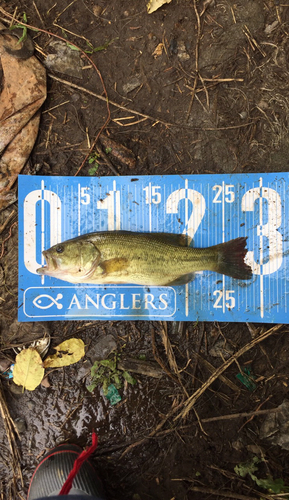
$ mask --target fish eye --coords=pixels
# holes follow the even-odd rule
[[[56,252],[59,253],[63,253],[64,249],[65,248],[61,245],[58,245],[56,248]]]

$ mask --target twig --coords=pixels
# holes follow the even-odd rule
[[[204,494],[209,494],[221,497],[237,499],[238,500],[260,500],[260,496],[259,498],[241,494],[233,492],[228,492],[220,491],[220,489],[216,490],[209,488],[194,486],[193,486],[189,488],[189,491],[198,492],[200,492]],[[191,480],[189,479],[184,479],[187,480]]]
[[[162,361],[158,354],[158,353],[155,340],[155,332],[153,327],[151,328],[152,348],[153,354],[156,361],[167,375],[176,383],[178,384],[179,382],[178,378],[175,377],[165,365]]]
[[[1,250],[0,259],[3,257],[5,249],[5,242],[9,240],[11,238],[12,234],[12,230],[14,226],[18,224],[18,223],[16,220],[10,227],[9,233],[7,237],[3,240],[1,244],[2,246]]]
[[[243,423],[243,425],[239,428],[238,432],[240,432],[243,428],[244,427],[254,418],[255,414],[253,414],[247,421]],[[257,408],[256,412],[260,410],[260,408],[273,396],[269,396],[266,400],[260,403]]]
[[[95,148],[97,152],[102,159],[108,167],[114,174],[115,175],[119,176],[120,175],[119,173],[113,165],[108,157],[103,152],[100,146],[96,146]]]
[[[181,380],[180,373],[176,360],[175,356],[170,340],[168,336],[167,328],[167,324],[164,320],[164,322],[160,322],[161,326],[160,332],[165,350],[168,360],[169,365],[175,374],[178,380],[178,382],[180,386],[183,390],[187,398],[189,395]]]
[[[16,211],[14,208],[12,211],[4,222],[0,227],[0,234],[2,234],[2,233],[6,227],[13,218],[16,213]]]
[[[239,128],[243,128],[247,126],[251,125],[255,122],[250,122],[242,124],[232,126],[222,127],[193,127],[180,122],[180,124],[172,122],[165,121],[147,114],[145,114],[131,108],[126,107],[115,102],[109,99],[108,102],[110,106],[116,107],[128,113],[132,113],[136,115],[140,116],[153,122],[153,126],[159,123],[167,127],[177,128],[190,130],[213,131],[227,130]],[[106,102],[106,98],[101,95],[83,87],[58,77],[52,74],[48,73],[48,76],[52,79],[59,82],[78,90],[86,93],[102,101]],[[112,121],[116,122],[117,118]],[[126,118],[122,118],[123,121]]]
[[[210,372],[210,373],[214,373],[215,369],[215,367],[209,362],[205,359],[199,354],[195,352],[193,352],[192,355],[194,357],[204,365]],[[240,392],[240,388],[224,375],[220,375],[220,380],[235,392]]]
[[[181,405],[178,405],[169,412],[164,418],[149,434],[149,435],[134,443],[127,447],[125,451],[122,454],[120,458],[121,459],[130,451],[134,448],[142,444],[148,440],[150,438],[154,437],[160,430],[165,424],[169,418],[175,414],[179,409]]]
[[[205,383],[188,398],[184,404],[184,408],[180,413],[175,419],[184,418],[194,406],[196,402],[200,397],[215,380],[233,363],[241,356],[255,346],[260,342],[264,340],[271,335],[276,332],[284,325],[278,324],[268,330],[262,334],[257,338],[254,339],[243,347],[235,354],[223,363],[209,378]]]
[[[162,120],[146,114],[140,112],[127,107],[121,105],[109,99],[109,104],[122,110],[126,112],[134,114],[150,120],[156,123],[160,123],[166,126],[177,126],[181,127],[181,125],[178,125],[168,122]],[[49,73],[48,76],[54,80],[67,85],[71,87],[84,92],[93,96],[102,101],[106,101],[106,98],[101,95],[89,90],[84,87],[78,85],[63,79],[55,76],[55,75]]]
[[[168,435],[176,431],[183,431],[189,429],[193,426],[199,424],[204,433],[202,426],[206,423],[228,420],[254,416],[258,416],[276,413],[280,412],[281,408],[277,407],[272,409],[262,410],[251,412],[244,412],[213,417],[208,418],[204,419],[200,419],[190,423],[191,424],[176,427],[176,426],[171,427],[165,430],[161,430],[161,429],[170,417],[171,417],[177,412],[181,405],[178,405],[176,408],[172,409],[170,413],[157,425],[157,427],[146,436],[139,440],[129,445],[126,449],[122,454],[120,458],[121,458],[134,448],[145,443],[147,441],[154,437],[155,438],[160,438]],[[125,445],[120,445],[121,448]]]
[[[200,16],[198,11],[197,6],[196,0],[194,0],[193,4],[197,22],[197,35],[195,51],[195,76],[192,94],[187,113],[186,118],[186,122],[188,121],[191,111],[196,91],[197,84],[199,77],[199,49],[201,34],[201,29]]]
[[[5,429],[7,437],[11,451],[13,462],[13,471],[17,473],[17,479],[21,479],[22,488],[24,485],[20,463],[20,454],[16,442],[14,433],[18,431],[17,430],[12,419],[3,394],[1,381],[0,384],[0,410],[4,424]]]

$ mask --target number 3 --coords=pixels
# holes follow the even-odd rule
[[[248,263],[251,265],[253,273],[256,274],[268,275],[278,270],[282,263],[282,254],[283,250],[282,241],[282,236],[278,229],[281,225],[282,219],[282,207],[280,195],[273,188],[265,188],[261,186],[247,191],[242,198],[242,211],[254,211],[256,201],[260,198],[259,220],[259,224],[257,227],[257,234],[260,238],[259,250],[260,252],[260,263],[256,263],[254,260],[254,255],[253,251],[248,251],[247,256]],[[263,265],[263,258],[264,248],[263,237],[268,238],[269,246],[269,260]],[[268,201],[268,222],[263,225],[263,217],[262,198]],[[260,185],[262,180],[260,178]]]

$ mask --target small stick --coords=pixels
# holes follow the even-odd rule
[[[13,459],[13,468],[14,466],[17,473],[17,479],[20,478],[22,487],[24,486],[21,468],[20,463],[20,454],[16,443],[15,436],[14,432],[17,432],[17,430],[9,412],[9,410],[2,391],[2,385],[0,381],[0,413],[1,413],[10,448]]]
[[[241,348],[237,353],[232,356],[221,365],[208,379],[202,386],[191,395],[184,404],[184,408],[175,419],[184,418],[189,412],[193,407],[198,399],[217,378],[233,363],[242,355],[277,331],[284,325],[278,324],[266,331],[257,338],[253,340]]]
[[[33,5],[40,20],[43,26],[45,26],[45,24],[41,15],[36,4],[35,4],[34,0],[33,1]]]
[[[201,29],[200,16],[198,11],[197,6],[196,0],[194,0],[193,4],[196,17],[197,21],[197,37],[195,51],[195,74],[196,74],[194,82],[192,94],[187,113],[186,118],[186,122],[188,121],[191,111],[193,103],[195,97],[196,89],[199,77],[199,50],[201,34]]]
[[[238,125],[225,127],[211,127],[207,128],[199,127],[194,127],[187,125],[183,124],[179,124],[162,120],[147,114],[142,113],[133,109],[126,107],[115,102],[111,100],[108,100],[109,105],[116,107],[126,112],[134,114],[146,118],[155,123],[153,125],[159,123],[167,127],[172,127],[190,130],[214,131],[235,129],[238,128],[242,128],[253,124],[255,122],[250,122]],[[52,79],[59,82],[78,90],[86,93],[102,101],[107,102],[105,97],[87,89],[86,88],[73,83],[58,77],[52,74],[48,73],[48,76]],[[122,118],[123,120],[127,118]],[[116,121],[117,119],[112,120]]]
[[[101,148],[102,147],[96,146],[96,150],[99,155],[108,167],[114,174],[115,175],[119,176],[120,175],[119,173],[113,165],[108,157],[104,153]]]
[[[0,227],[0,234],[2,234],[2,233],[6,227],[12,219],[16,213],[15,209],[12,210],[12,211],[5,221]]]
[[[158,354],[155,339],[155,332],[153,327],[151,328],[152,348],[154,357],[156,361],[167,375],[175,382],[178,384],[179,382],[179,380],[170,372],[162,361]]]
[[[247,495],[243,495],[238,493],[232,492],[228,492],[220,491],[220,489],[216,490],[209,488],[194,486],[193,486],[189,488],[189,491],[198,492],[200,492],[204,494],[209,494],[221,497],[230,498],[232,498],[238,500],[259,500],[260,498],[255,497],[251,497]],[[188,479],[186,478],[186,480],[190,480]]]
[[[8,236],[2,241],[2,246],[1,250],[0,259],[3,257],[5,248],[5,242],[9,240],[11,238],[12,234],[12,230],[14,226],[18,224],[17,220],[16,222],[13,223],[10,228]]]

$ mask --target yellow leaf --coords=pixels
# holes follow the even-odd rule
[[[85,355],[84,344],[81,339],[72,338],[65,341],[58,345],[55,349],[57,351],[56,354],[48,356],[43,363],[45,368],[52,367],[57,367],[68,366],[77,362]]]
[[[158,9],[163,5],[172,1],[170,0],[149,0],[149,1],[147,4],[147,10],[149,14],[154,12]]]
[[[21,385],[28,390],[33,391],[41,382],[43,378],[44,374],[44,370],[42,360],[40,354],[33,348],[28,348],[22,350],[16,357],[16,359],[13,371],[13,380],[17,385]]]

